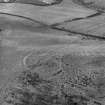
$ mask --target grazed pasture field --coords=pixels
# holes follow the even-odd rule
[[[59,4],[54,5],[50,6],[40,6],[28,4],[24,4],[25,1],[23,0],[22,3],[1,3],[0,6],[0,68],[0,105],[104,105],[105,103],[105,69],[105,46],[104,23],[105,19],[104,8],[104,0],[91,0],[93,1],[88,0],[83,2],[82,0],[64,0]]]

